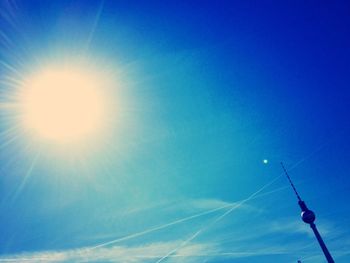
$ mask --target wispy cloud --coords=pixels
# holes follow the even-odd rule
[[[9,256],[3,256],[0,258],[0,262],[26,262],[30,261],[35,262],[39,261],[42,262],[111,262],[109,261],[128,263],[147,262],[151,262],[163,256],[163,254],[177,246],[180,241],[173,241],[171,242],[167,242],[153,243],[140,246],[116,246],[105,248],[89,249],[91,248],[76,249],[60,251],[49,251],[29,253],[25,253]],[[183,249],[178,251],[174,258],[182,258],[180,262],[193,262],[185,260],[188,257],[196,257],[210,253],[215,253],[216,249],[209,244],[192,244]]]
[[[202,199],[188,199],[184,200],[180,203],[178,203],[174,204],[173,209],[180,210],[185,210],[193,212],[194,211],[207,210],[214,209],[220,207],[226,207],[235,206],[239,204],[239,209],[244,210],[258,212],[262,210],[258,208],[246,203],[236,202],[228,202],[223,200],[210,198],[206,199],[204,198],[200,198]]]
[[[295,254],[304,256],[305,262],[310,262],[321,255],[316,243],[310,242],[313,234],[309,227],[298,220],[287,218],[278,221],[265,220],[264,215],[266,211],[247,204],[240,206],[240,202],[232,203],[214,199],[188,199],[181,202],[176,202],[160,205],[179,214],[185,214],[186,216],[133,233],[101,243],[76,249],[42,251],[0,256],[0,262],[102,262],[145,263],[150,262],[154,263],[166,258],[166,262],[183,263],[216,262],[215,260],[226,258],[239,258],[283,255],[288,258],[295,259]],[[240,220],[242,216],[249,219],[249,215],[262,216],[258,222],[244,226]],[[334,227],[327,222],[320,225],[323,234],[327,236],[334,232]],[[335,254],[339,256],[344,255],[337,243],[335,247],[339,251]],[[231,216],[227,212],[237,206],[237,210]],[[299,235],[307,238],[288,238],[294,235]],[[149,209],[159,209],[158,205],[151,205]],[[221,220],[226,214],[228,218]],[[288,240],[284,243],[280,240]]]
[[[228,253],[224,251],[214,241],[202,242],[196,242],[193,238],[184,244],[188,232],[184,233],[178,233],[172,240],[162,241],[162,235],[159,236],[159,241],[136,246],[125,246],[125,241],[133,239],[141,240],[144,235],[186,223],[192,224],[194,220],[204,217],[209,217],[209,220],[214,215],[226,213],[232,208],[247,209],[255,209],[251,206],[245,205],[239,203],[231,203],[216,199],[187,199],[180,202],[174,202],[167,205],[163,203],[160,205],[176,213],[190,215],[173,221],[146,229],[142,231],[92,246],[79,249],[25,253],[0,257],[0,262],[9,262],[13,261],[18,262],[36,261],[47,262],[82,262],[86,261],[103,262],[107,261],[120,262],[146,262],[153,259],[152,263],[167,255],[167,260],[183,262],[198,262],[198,258],[209,257],[220,257],[243,256],[251,255],[254,252],[232,252]],[[208,227],[205,224],[199,228],[199,231],[197,226],[195,237]],[[148,209],[159,209],[159,205],[151,205]],[[134,212],[142,211],[135,208]],[[181,234],[184,239],[178,239]],[[142,244],[142,242],[137,243]]]
[[[140,246],[116,246],[105,248],[92,249],[88,248],[59,251],[50,251],[27,253],[9,256],[4,256],[0,257],[0,262],[87,262],[116,262],[127,263],[154,262],[163,257],[163,255],[177,247],[181,244],[181,240],[176,241],[153,243]],[[197,263],[202,262],[204,258],[214,259],[227,258],[240,258],[264,255],[275,255],[288,253],[285,248],[278,247],[267,250],[265,248],[257,249],[253,249],[246,251],[223,251],[219,244],[211,243],[192,243],[184,247],[177,250],[175,254],[169,255],[167,259],[171,262]]]

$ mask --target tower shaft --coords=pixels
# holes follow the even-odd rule
[[[302,219],[305,223],[309,224],[314,233],[321,248],[326,258],[328,263],[334,263],[334,261],[322,238],[316,227],[315,223],[314,222],[316,218],[314,212],[309,209],[308,208],[306,204],[301,198],[298,193],[288,173],[283,164],[282,162],[281,164],[283,169],[291,186],[297,197],[299,206],[300,206],[302,212],[301,215]]]
[[[314,223],[310,223],[310,226],[314,233],[324,254],[326,258],[328,263],[334,263],[334,261],[332,257],[323,240]]]

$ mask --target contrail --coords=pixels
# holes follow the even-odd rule
[[[290,171],[294,169],[301,164],[312,157],[317,153],[319,152],[325,147],[329,144],[338,139],[339,139],[338,137],[346,132],[347,131],[343,130],[342,131],[332,136],[331,138],[324,142],[319,145],[316,149],[312,151],[307,155],[303,158],[302,158],[293,165],[294,166],[288,167],[288,171]]]
[[[256,198],[260,192],[264,191],[263,190],[271,185],[281,177],[284,173],[282,171],[282,173],[273,179],[258,190],[249,196],[248,198],[244,199],[237,204],[232,207],[220,216],[218,217],[207,225],[200,229],[187,239],[184,241],[177,247],[158,260],[157,259],[156,263],[160,263],[161,262],[165,259],[171,256],[175,253],[180,249],[185,246],[194,239],[200,234],[222,219],[229,214],[234,210],[238,208],[245,203],[252,199]],[[291,167],[288,169],[290,170],[294,169],[304,162],[305,161],[323,149],[326,145],[330,143],[335,138],[331,138],[333,139],[327,141],[327,142],[323,143],[309,154],[304,157],[297,162]],[[272,193],[276,191],[277,190],[273,190],[268,193]],[[264,195],[266,194],[262,194],[262,196]]]
[[[155,227],[136,233],[116,239],[88,248],[88,250],[98,248],[117,243],[134,238],[166,228],[171,226],[191,220],[202,216],[207,215],[226,208],[231,207],[226,212],[216,219],[211,223],[209,225],[210,226],[223,218],[237,208],[249,201],[258,197],[260,197],[259,194],[265,189],[270,186],[277,181],[280,177],[284,175],[283,172],[249,196],[248,198],[244,199],[237,203],[233,204],[232,203],[197,214],[190,216],[159,226]],[[290,170],[295,169],[295,168],[318,152],[326,145],[331,141],[328,141],[317,148],[308,155],[297,162],[293,166],[288,169]],[[195,233],[187,240],[184,241],[181,246],[182,247],[192,240],[202,232],[208,228],[208,226],[206,226]],[[274,192],[277,190],[273,190],[268,193],[262,194],[261,197],[266,195]],[[167,257],[163,257],[161,260],[165,259]],[[175,251],[171,251],[173,253],[177,251]],[[161,262],[160,260],[156,262]],[[180,247],[176,249],[178,250]],[[167,254],[171,255],[171,253]]]
[[[158,260],[157,259],[156,263],[160,263],[161,262],[178,251],[180,249],[185,246],[203,232],[205,231],[229,214],[234,210],[237,209],[257,195],[266,188],[272,184],[278,179],[282,176],[283,173],[276,177],[268,183],[252,194],[247,198],[242,200],[239,202],[235,204],[228,210],[211,222],[202,228],[200,229],[187,239],[184,241],[177,247]]]
[[[171,222],[160,226],[153,227],[149,229],[136,233],[116,239],[96,245],[92,247],[86,248],[88,250],[102,247],[121,242],[127,240],[142,236],[146,234],[154,232],[174,225],[179,224],[184,222],[216,212],[222,210],[226,208],[231,208],[223,214],[225,217],[227,212],[229,213],[233,210],[239,207],[248,201],[260,197],[259,193],[272,184],[284,174],[282,172],[280,175],[265,185],[257,191],[247,198],[242,200],[237,203],[230,203],[217,208],[206,211],[190,216],[180,219]],[[274,190],[269,192],[261,195],[262,196],[275,192]]]
[[[98,248],[112,244],[127,240],[141,236],[152,232],[166,228],[170,226],[185,222],[202,216],[207,215],[226,208],[235,205],[230,203],[220,207],[212,209],[208,211],[203,212],[174,221],[160,226],[155,227],[136,233],[120,238],[107,242],[88,248],[89,249],[94,249]]]

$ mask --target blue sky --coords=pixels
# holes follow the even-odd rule
[[[284,162],[302,197],[317,216],[316,223],[337,263],[350,262],[350,210],[348,206],[350,185],[349,172],[350,123],[349,118],[350,5],[345,1],[240,1],[105,1],[36,1],[3,0],[0,6],[0,262],[186,262],[251,262],[323,262],[323,255],[309,227],[300,220],[297,201],[282,172],[280,161]],[[13,108],[19,83],[38,68],[58,62],[72,63],[78,59],[108,74],[116,81],[109,91],[114,106],[108,117],[108,131],[96,142],[89,142],[75,150],[34,139],[19,128],[17,112]]]

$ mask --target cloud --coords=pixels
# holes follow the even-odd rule
[[[253,211],[257,212],[261,210],[256,207],[253,206],[246,203],[234,202],[229,202],[218,199],[189,199],[184,202],[189,210],[207,210],[220,207],[224,207],[226,206],[228,207],[240,205],[237,208],[249,211]]]
[[[181,244],[182,240],[175,241],[152,243],[139,246],[115,246],[111,247],[94,249],[88,248],[75,249],[58,251],[47,251],[28,253],[23,253],[15,255],[0,257],[0,262],[17,262],[21,263],[30,262],[103,262],[130,263],[142,263],[155,262]],[[173,254],[167,257],[167,262],[176,263],[199,263],[206,259],[209,261],[215,259],[215,260],[227,258],[241,258],[265,256],[269,255],[272,256],[281,255],[290,253],[289,248],[283,245],[277,246],[271,246],[267,243],[261,244],[260,248],[256,248],[253,244],[248,250],[239,248],[228,250],[218,244],[213,242],[201,243],[190,243],[184,247],[179,249]]]
[[[224,211],[225,209],[228,210],[233,207],[236,212],[238,210],[248,212],[254,212],[259,213],[263,211],[262,209],[254,206],[250,204],[248,204],[242,200],[234,202],[230,202],[219,199],[211,198],[200,198],[194,199],[188,198],[185,198],[165,203],[162,203],[162,207],[158,206],[157,209],[162,212],[163,215],[166,214],[173,216],[176,215],[189,215],[195,213],[201,214],[203,211],[205,216],[207,210],[209,215],[219,211],[220,212]],[[155,207],[157,206],[153,205]]]
[[[177,219],[167,220],[168,217],[162,218],[163,223],[149,227],[137,232],[98,244],[92,246],[75,249],[32,252],[0,256],[0,262],[100,262],[143,263],[156,262],[163,258],[172,263],[190,263],[209,262],[227,258],[240,258],[268,256],[275,257],[283,254],[286,258],[295,259],[295,254],[311,258],[319,256],[320,252],[316,243],[310,241],[313,234],[309,227],[298,220],[287,218],[276,221],[265,220],[263,216],[257,222],[254,217],[246,217],[247,213],[255,216],[259,216],[258,210],[264,215],[264,211],[247,204],[234,211],[234,216],[229,216],[224,220],[217,220],[240,202],[231,203],[215,199],[188,199],[181,202],[173,202],[163,206],[172,211],[170,215],[186,215]],[[322,234],[332,233],[333,229],[331,225],[327,223],[321,224]],[[244,218],[248,218],[255,223],[250,225],[250,220],[244,228],[240,219],[244,212]],[[298,238],[287,239],[295,234],[308,236],[311,238]],[[159,209],[157,205],[152,205],[155,209]]]
[[[60,262],[116,262],[127,263],[152,262],[156,259],[163,257],[164,254],[178,246],[181,241],[173,241],[169,242],[152,243],[140,246],[115,246],[106,248],[102,248],[90,249],[92,248],[75,249],[60,251],[45,251],[41,252],[25,253],[9,256],[4,256],[0,257],[0,262]],[[209,252],[214,253],[217,249],[210,244],[200,243],[194,243],[196,244],[191,244],[180,250],[175,255],[171,256],[175,259],[181,258],[181,262],[193,262],[192,259],[185,259],[191,257],[193,254],[196,258],[200,255],[204,255]]]
[[[48,251],[28,253],[0,257],[0,262],[60,262],[111,262],[130,263],[153,262],[161,258],[169,252],[180,245],[183,240],[175,240],[177,241],[153,243],[139,246],[116,246],[105,248],[99,248],[95,249],[87,248],[56,251]],[[251,249],[247,251],[234,251],[228,252],[223,251],[219,244],[207,242],[209,243],[193,243],[189,244],[185,247],[179,249],[173,254],[167,257],[167,262],[196,263],[203,262],[203,258],[213,258],[217,259],[222,258],[242,258],[255,256],[284,254],[287,253],[286,248],[281,247],[269,248]]]
[[[203,229],[207,230],[208,226],[206,223],[198,227],[193,220],[203,217],[207,217],[208,223],[217,217],[217,213],[222,214],[226,213],[230,208],[248,209],[246,210],[255,209],[251,206],[245,205],[239,206],[241,203],[231,203],[216,199],[187,199],[167,206],[162,204],[177,214],[185,214],[192,213],[191,215],[149,228],[145,230],[116,239],[92,246],[79,249],[74,249],[58,251],[48,251],[25,253],[0,257],[0,262],[26,262],[30,261],[35,262],[92,262],[104,262],[108,261],[129,263],[145,262],[152,260],[154,261],[168,255],[167,260],[174,262],[203,262],[203,257],[244,257],[256,254],[255,252],[234,252],[226,253],[215,241],[205,238],[205,241],[197,242],[192,239],[184,245],[184,241],[188,235],[193,233],[179,231],[171,240],[162,241],[162,234],[153,238],[158,239],[159,242],[151,242],[146,244],[142,244],[142,237],[147,234],[156,233],[161,230],[176,226],[184,223],[192,225],[193,224],[197,227],[195,231],[201,233]],[[129,239],[137,239],[139,245],[129,246],[124,245]],[[160,208],[156,205],[152,205],[151,208]]]
[[[283,219],[279,219],[281,220],[271,222],[271,224],[269,228],[271,232],[281,233],[292,234],[290,233],[298,234],[302,234],[314,238],[314,234],[313,232],[308,225],[298,220],[290,218],[287,218]],[[322,235],[324,237],[329,237],[333,236],[337,234],[335,229],[333,225],[328,222],[323,222],[319,224],[317,224],[317,227],[319,231]]]

